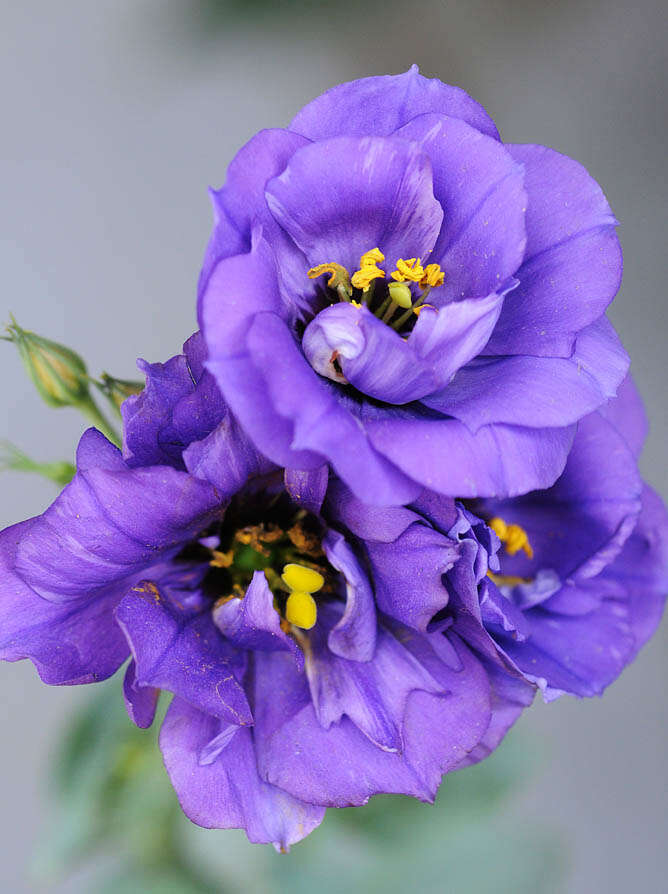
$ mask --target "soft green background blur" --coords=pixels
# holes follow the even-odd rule
[[[221,185],[227,163],[239,146],[261,127],[285,125],[303,103],[340,80],[402,70],[417,61],[424,73],[464,87],[487,107],[507,140],[543,142],[580,159],[603,185],[620,220],[626,263],[624,287],[610,314],[629,349],[653,425],[642,466],[649,480],[668,497],[665,255],[666,60],[664,4],[653,0],[597,2],[405,2],[189,2],[185,0],[31,0],[4,4],[0,37],[0,90],[2,97],[0,265],[5,316],[13,309],[21,323],[82,351],[93,368],[132,378],[136,356],[165,360],[194,328],[194,287],[211,220],[206,185]],[[536,705],[489,764],[448,780],[435,808],[390,800],[352,817],[335,815],[287,858],[246,846],[240,833],[201,832],[182,823],[189,854],[198,854],[203,871],[228,880],[228,890],[267,891],[270,875],[277,890],[406,890],[485,894],[492,891],[563,891],[569,894],[663,891],[668,875],[666,790],[668,639],[665,628],[601,701]],[[69,894],[99,890],[99,872],[117,865],[109,856],[55,886],[45,883],[51,845],[67,834],[66,821],[47,802],[48,767],[61,732],[89,692],[43,687],[29,664],[0,667],[1,774],[0,890],[16,894],[46,890]],[[68,458],[82,426],[74,410],[46,411],[9,345],[0,352],[2,437],[9,437],[40,460]],[[3,474],[2,524],[42,511],[54,492],[49,485],[27,476]],[[84,783],[100,747],[90,747],[72,767],[71,781]],[[38,875],[26,868],[36,848],[41,853]],[[158,890],[184,891],[173,875]],[[150,889],[135,879],[116,891]],[[117,828],[100,831],[115,850]],[[158,763],[145,776],[160,779]]]

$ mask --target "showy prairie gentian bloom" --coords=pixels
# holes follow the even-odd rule
[[[31,658],[47,683],[93,682],[113,674],[129,656],[124,688],[129,713],[141,727],[151,724],[160,689],[175,693],[159,737],[166,765],[186,814],[203,826],[244,828],[250,839],[286,848],[318,826],[326,807],[362,804],[376,792],[397,792],[431,800],[444,773],[482,758],[497,745],[539,686],[548,699],[565,691],[585,696],[601,691],[634,655],[657,624],[667,585],[668,524],[661,502],[642,487],[634,461],[644,436],[642,409],[629,381],[604,413],[590,415],[581,425],[563,475],[551,489],[514,500],[463,503],[425,490],[407,507],[370,507],[335,476],[284,472],[257,454],[223,401],[204,365],[202,342],[197,335],[185,345],[185,353],[164,364],[144,365],[148,387],[124,404],[124,455],[92,429],[79,442],[77,476],[45,513],[1,533],[2,581],[0,658]]]
[[[503,144],[487,112],[461,90],[423,77],[414,68],[402,75],[370,78],[335,87],[306,106],[287,129],[262,130],[233,159],[224,188],[213,192],[216,220],[200,281],[200,323],[209,349],[209,365],[232,411],[259,450],[281,466],[314,474],[326,463],[363,501],[380,505],[409,503],[424,487],[457,497],[505,497],[552,485],[563,469],[577,421],[613,397],[627,370],[627,357],[604,314],[619,285],[622,264],[614,217],[600,187],[577,162],[544,146]]]

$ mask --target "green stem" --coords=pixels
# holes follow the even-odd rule
[[[77,405],[77,408],[114,444],[119,447],[121,446],[121,437],[112,425],[108,421],[99,409],[92,398],[92,397]]]

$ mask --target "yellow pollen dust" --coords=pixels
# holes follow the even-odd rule
[[[423,288],[427,286],[432,287],[437,287],[442,285],[444,281],[444,274],[439,264],[432,263],[427,265],[424,269],[424,274],[420,282],[420,284]]]
[[[419,259],[413,258],[406,260],[401,258],[397,260],[397,269],[391,273],[391,278],[398,282],[410,281],[413,282],[420,282],[425,273]]]
[[[286,603],[285,618],[291,624],[302,629],[310,629],[315,625],[317,618],[317,605],[311,594],[321,589],[325,582],[323,576],[315,570],[296,563],[289,563],[283,567],[282,579],[291,591]]]
[[[512,556],[522,549],[529,558],[533,558],[534,553],[529,541],[527,533],[520,525],[514,524],[508,525],[501,517],[494,517],[488,523],[489,527],[494,531],[505,546],[507,553]]]

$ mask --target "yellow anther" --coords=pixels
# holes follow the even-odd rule
[[[323,576],[315,570],[299,564],[294,563],[290,563],[285,565],[281,576],[286,585],[292,590],[310,593],[316,592],[322,588],[325,582]]]
[[[373,264],[361,266],[361,269],[355,272],[352,277],[351,282],[354,287],[364,290],[368,289],[371,282],[375,279],[385,277],[385,271]]]
[[[285,611],[285,618],[291,624],[297,627],[307,630],[311,629],[315,625],[317,618],[317,607],[315,601],[310,593],[302,591],[296,590],[290,594],[287,600]]]
[[[391,278],[398,282],[410,281],[413,282],[420,282],[423,277],[425,272],[418,258],[412,258],[407,260],[401,259],[397,259],[397,270],[391,273]]]
[[[309,279],[315,279],[324,274],[330,274],[330,278],[327,282],[327,286],[331,288],[342,288],[348,295],[352,295],[351,283],[349,274],[345,267],[336,263],[332,262],[318,265],[308,270],[307,275]]]
[[[512,556],[522,549],[529,558],[533,558],[534,553],[529,541],[527,533],[520,525],[514,524],[508,525],[501,517],[494,517],[488,523],[489,527],[492,528],[503,543],[508,554]]]
[[[423,288],[427,286],[432,287],[437,287],[442,285],[444,281],[444,273],[438,264],[433,263],[427,265],[424,269],[424,274],[420,282],[420,284]]]
[[[403,283],[395,282],[389,283],[389,293],[392,300],[396,305],[405,309],[412,307],[412,294],[409,287]]]
[[[360,268],[371,266],[375,266],[385,260],[385,256],[377,246],[361,256],[360,261]]]

